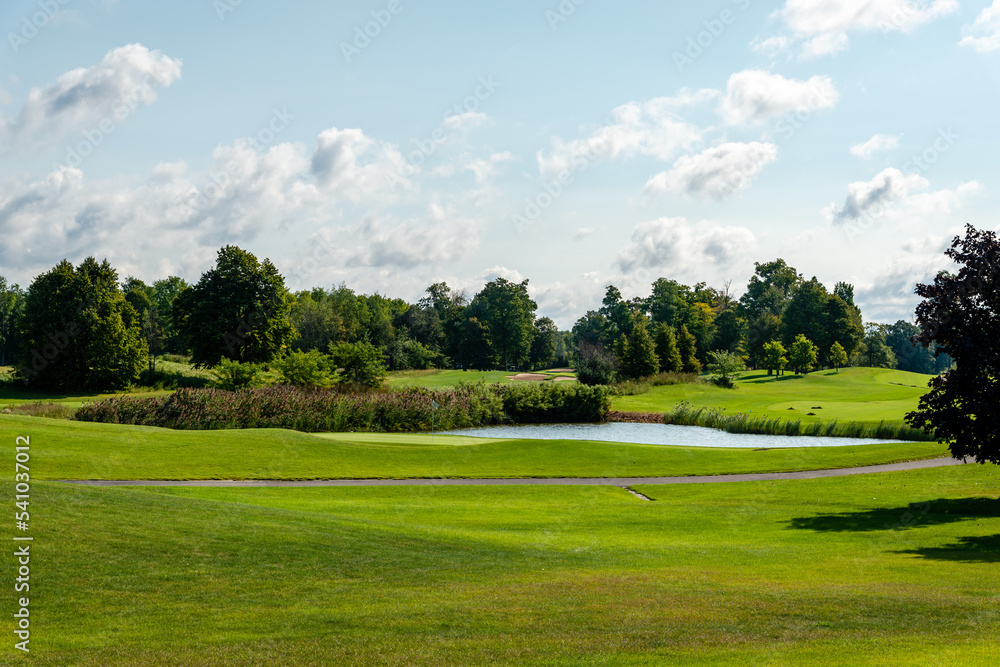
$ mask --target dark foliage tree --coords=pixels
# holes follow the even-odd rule
[[[341,319],[335,308],[332,300],[322,288],[298,293],[290,310],[288,319],[295,329],[297,335],[289,347],[295,350],[305,352],[313,350],[320,351],[328,349],[330,345],[340,341],[342,332]]]
[[[546,316],[538,319],[534,324],[534,332],[531,345],[530,364],[534,369],[550,368],[555,360],[556,355],[557,341],[559,335],[558,328],[552,320]]]
[[[473,369],[482,370],[494,368],[493,346],[490,336],[490,328],[476,317],[469,317],[458,326],[458,337],[456,347],[456,359],[466,369]]]
[[[503,278],[498,278],[488,284],[474,297],[467,310],[468,315],[476,318],[488,327],[493,347],[493,358],[505,370],[511,367],[521,366],[528,363],[533,329],[534,315],[538,305],[529,297],[527,289],[528,280],[518,283],[511,282]]]
[[[740,299],[740,305],[749,320],[755,319],[766,312],[780,317],[795,291],[803,281],[803,277],[792,267],[788,266],[783,259],[779,258],[772,262],[755,263],[755,274],[751,277],[746,291]]]
[[[126,301],[133,307],[140,321],[143,335],[146,340],[148,352],[148,371],[154,374],[156,369],[155,360],[157,355],[163,354],[165,347],[165,338],[159,310],[153,298],[153,289],[142,281],[131,276],[123,286]]]
[[[715,320],[715,334],[712,344],[713,348],[735,353],[741,356],[747,353],[745,349],[748,324],[745,318],[739,314],[735,308],[729,308],[718,315]]]
[[[224,357],[239,362],[267,363],[294,339],[295,329],[287,320],[294,299],[285,287],[283,278],[269,259],[259,263],[254,255],[235,246],[226,246],[218,252],[216,266],[204,274],[196,285],[183,291],[175,301],[173,314],[179,331],[186,340],[192,354],[192,360],[197,367],[216,366]]]
[[[696,338],[690,333],[685,325],[681,325],[677,337],[677,343],[678,349],[682,362],[682,371],[688,373],[697,373],[701,371],[702,366],[696,354]]]
[[[138,314],[126,300],[118,282],[118,274],[106,260],[99,264],[92,256],[75,268],[65,260],[48,272],[35,279],[27,292],[19,333],[23,346],[16,375],[30,386],[46,390],[105,391],[125,389],[136,379],[146,361],[148,353]]]
[[[936,374],[936,362],[934,356],[934,344],[927,349],[913,340],[921,334],[920,328],[913,324],[905,321],[900,320],[886,328],[885,342],[892,351],[896,359],[896,367],[900,370],[917,373]]]
[[[157,321],[162,331],[164,352],[174,354],[184,354],[188,351],[186,344],[179,332],[173,318],[173,308],[174,302],[181,292],[189,286],[181,277],[171,276],[167,278],[156,281],[152,284],[151,295],[152,302],[156,309]]]
[[[622,354],[618,361],[619,374],[625,379],[636,379],[653,375],[659,372],[659,364],[653,340],[649,334],[644,321],[640,319],[634,325],[632,331],[627,337]]]
[[[631,332],[634,325],[634,313],[629,304],[623,300],[620,290],[613,285],[608,285],[602,303],[602,307],[599,311],[607,325],[606,338],[603,342],[606,346],[609,342],[617,340],[621,336],[628,336]]]
[[[930,391],[922,397],[917,410],[906,415],[907,422],[947,443],[953,456],[960,458],[971,457],[980,463],[1000,463],[1000,338],[997,334],[1000,329],[1000,242],[994,232],[978,230],[969,224],[964,237],[955,237],[951,247],[945,254],[961,267],[957,274],[939,273],[932,284],[917,284],[916,293],[924,299],[917,307],[916,318],[921,331],[915,340],[925,347],[936,344],[938,353],[947,353],[954,361],[954,367],[929,381]]]
[[[656,327],[654,341],[660,368],[662,372],[681,372],[683,369],[683,363],[677,345],[676,336],[672,327],[665,323],[661,323]]]

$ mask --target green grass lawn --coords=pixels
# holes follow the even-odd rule
[[[18,435],[31,436],[34,479],[276,479],[494,477],[577,477],[660,476],[782,471],[845,467],[930,458],[947,455],[946,447],[937,443],[899,443],[837,447],[755,450],[695,448],[563,440],[503,440],[421,434],[311,434],[275,429],[232,431],[186,431],[0,415],[0,442],[13,442]]]
[[[2,664],[115,666],[234,665],[660,665],[995,665],[1000,647],[1000,508],[995,467],[971,466],[822,480],[640,488],[656,501],[646,503],[615,487],[571,487],[240,489],[96,489],[41,482],[32,486],[31,656],[12,649],[13,593],[3,596],[8,640],[0,650]],[[10,480],[0,485],[5,498],[14,493]],[[3,568],[15,567],[8,548]]]
[[[654,387],[644,394],[616,397],[613,402],[613,409],[626,411],[665,412],[674,408],[677,403],[686,401],[698,407],[723,408],[733,412],[744,412],[806,422],[819,421],[901,421],[907,412],[916,409],[919,398],[926,392],[930,376],[894,370],[867,368],[847,368],[839,371],[825,370],[805,375],[768,376],[763,371],[743,373],[733,389],[724,389],[708,384],[683,384]]]

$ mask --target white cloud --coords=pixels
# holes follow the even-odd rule
[[[841,207],[832,202],[823,211],[829,221],[836,224],[856,221],[865,226],[869,226],[879,219],[893,220],[903,217],[926,219],[946,216],[963,203],[965,199],[979,189],[979,182],[971,181],[960,185],[954,189],[945,189],[925,193],[930,184],[928,180],[916,173],[906,174],[895,168],[888,168],[879,173],[871,181],[858,181],[848,185],[846,199]]]
[[[474,159],[470,161],[465,165],[464,169],[473,173],[478,185],[486,185],[495,174],[499,166],[514,159],[513,154],[508,151],[493,154],[485,159]]]
[[[805,82],[758,70],[746,70],[732,74],[728,82],[726,92],[721,101],[719,111],[727,125],[757,125],[792,111],[804,109],[816,111],[833,107],[839,99],[839,94],[828,76],[814,76]]]
[[[946,236],[924,236],[907,242],[896,252],[886,258],[881,266],[870,274],[854,279],[856,303],[861,307],[866,320],[890,323],[901,319],[912,320],[916,306],[920,301],[914,290],[918,283],[931,283],[939,271],[956,268],[954,264],[943,252],[949,247],[954,234]],[[961,235],[960,227],[955,233]]]
[[[574,240],[580,241],[594,233],[594,229],[589,227],[583,227],[576,230],[573,236]]]
[[[215,149],[210,168],[191,174],[183,161],[156,165],[145,180],[121,178],[87,183],[81,170],[62,166],[40,180],[8,179],[0,185],[0,262],[24,274],[42,272],[64,257],[81,258],[91,254],[109,258],[125,274],[147,276],[158,265],[205,268],[196,264],[224,243],[251,243],[266,233],[272,238],[295,225],[319,227],[340,221],[345,205],[361,205],[376,210],[362,226],[338,228],[336,261],[344,265],[379,267],[395,265],[408,267],[454,260],[477,244],[481,223],[461,213],[462,197],[445,205],[431,205],[427,217],[401,219],[377,211],[396,201],[388,195],[383,172],[402,163],[394,145],[377,142],[358,130],[332,129],[319,134],[314,152],[300,143],[282,143],[260,152],[248,139]],[[486,160],[498,163],[504,159],[501,153]]]
[[[519,271],[505,267],[506,266],[497,265],[483,271],[480,275],[482,283],[490,282],[498,278],[502,278],[510,282],[519,283],[523,282],[526,278]],[[529,293],[534,290],[529,290]]]
[[[613,161],[643,155],[665,161],[671,159],[680,151],[687,150],[701,142],[703,131],[680,117],[676,112],[680,108],[704,103],[718,96],[718,91],[684,89],[673,97],[656,98],[643,103],[631,102],[612,110],[612,121],[586,137],[566,142],[554,137],[552,151],[547,156],[541,150],[537,156],[540,172],[547,177],[556,176],[564,170],[578,171],[599,160]]]
[[[955,11],[959,8],[958,0],[937,0],[916,2],[912,0],[787,0],[784,7],[772,15],[784,23],[789,34],[756,39],[753,44],[763,51],[763,45],[789,47],[801,43],[800,57],[811,58],[834,54],[849,47],[849,33],[879,31],[883,36],[894,32],[909,33],[923,25]]]
[[[462,217],[459,211],[433,203],[426,217],[397,222],[393,219],[383,220],[376,216],[368,216],[355,233],[357,247],[348,255],[347,264],[351,266],[410,268],[423,264],[436,265],[456,260],[474,249],[479,243],[481,224],[478,220]]]
[[[772,143],[751,142],[747,143],[725,143],[696,154],[679,158],[670,170],[654,176],[645,186],[645,192],[652,196],[670,192],[720,200],[732,195],[748,187],[767,164],[777,160],[777,147]]]
[[[158,51],[151,51],[141,44],[131,44],[111,51],[95,66],[73,70],[62,75],[50,86],[32,91],[16,119],[4,122],[3,142],[8,148],[30,146],[37,148],[49,148],[67,133],[76,130],[96,132],[102,124],[116,125],[129,117],[138,106],[152,104],[157,98],[157,90],[169,86],[181,77],[181,61],[167,57]]]
[[[749,229],[739,226],[722,226],[709,220],[691,224],[684,217],[664,218],[638,224],[635,228],[630,244],[619,253],[617,263],[623,272],[630,273],[640,269],[662,269],[673,275],[693,271],[709,272],[713,267],[729,266],[756,250],[756,239]]]
[[[982,10],[974,23],[963,27],[962,31],[964,36],[960,41],[960,45],[970,47],[980,53],[987,53],[1000,49],[1000,0],[994,0],[992,5]]]
[[[415,168],[409,165],[395,146],[387,143],[378,144],[359,129],[342,129],[332,128],[321,133],[311,163],[312,171],[320,187],[333,191],[355,202],[359,201],[377,193],[392,189],[400,183],[410,186],[407,176],[415,172]]]
[[[859,158],[868,159],[872,157],[875,153],[888,151],[898,147],[899,141],[899,137],[890,135],[876,134],[867,141],[855,145],[850,148],[850,154]]]

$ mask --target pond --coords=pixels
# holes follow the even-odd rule
[[[698,447],[768,449],[774,448],[823,447],[891,443],[900,443],[904,441],[855,438],[737,434],[701,427],[658,424],[613,422],[600,424],[558,424],[499,426],[465,429],[440,432],[444,434],[507,439],[559,439],[605,441],[622,443]]]

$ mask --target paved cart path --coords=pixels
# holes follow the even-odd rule
[[[499,485],[571,485],[628,486],[646,484],[684,484],[811,479],[932,468],[964,464],[962,460],[946,458],[849,468],[787,472],[669,477],[587,478],[555,478],[423,479],[342,479],[320,480],[135,480],[57,480],[67,483],[96,486],[219,487],[340,487],[363,486],[476,486]]]

